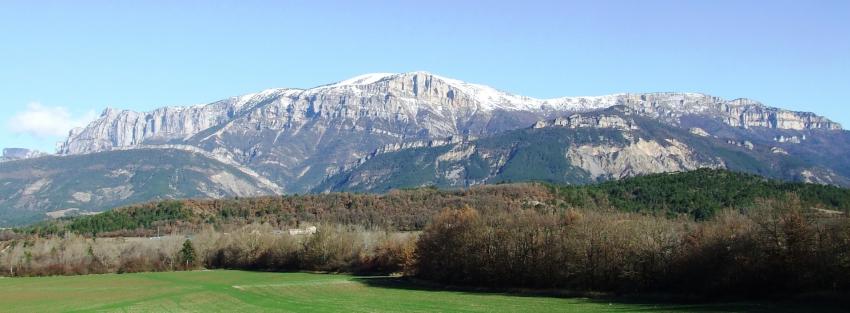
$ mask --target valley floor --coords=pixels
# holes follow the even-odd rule
[[[719,304],[691,305],[648,303],[620,303],[582,298],[564,298],[508,294],[436,290],[423,288],[395,278],[303,273],[274,273],[216,270],[210,271],[94,275],[62,277],[7,278],[0,279],[0,311],[6,312],[232,312],[639,312],[807,312],[820,309],[802,306],[755,304]]]

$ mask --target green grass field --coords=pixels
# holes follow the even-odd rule
[[[810,311],[814,308],[758,304],[679,305],[644,303],[611,303],[607,301],[578,298],[564,298],[510,294],[436,290],[419,287],[398,279],[361,277],[342,275],[299,273],[271,273],[217,270],[211,271],[96,275],[61,277],[0,278],[0,311],[7,312],[426,312],[773,312]]]

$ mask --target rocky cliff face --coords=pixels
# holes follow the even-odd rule
[[[625,119],[619,116],[613,115],[597,115],[576,114],[565,117],[560,117],[550,121],[539,121],[533,125],[533,128],[555,127],[580,128],[608,128],[617,129],[625,131],[638,129],[638,126],[631,120]]]
[[[58,148],[58,153],[63,155],[80,154],[111,150],[120,147],[131,147],[149,143],[161,143],[185,139],[201,131],[233,119],[246,110],[270,98],[285,94],[287,90],[283,89],[275,89],[219,101],[205,105],[199,105],[187,107],[167,107],[144,113],[108,108],[104,110],[100,117],[85,127],[72,130],[67,138]]]
[[[549,99],[538,99],[510,94],[486,86],[468,83],[423,72],[398,74],[368,74],[332,84],[309,89],[274,89],[197,106],[164,108],[145,113],[107,109],[100,118],[84,128],[73,131],[59,149],[59,154],[79,154],[137,145],[144,143],[183,140],[213,128],[222,127],[201,141],[212,139],[231,129],[257,128],[278,131],[290,129],[298,130],[313,122],[324,122],[323,128],[333,127],[367,131],[394,138],[438,138],[461,134],[485,134],[523,127],[552,112],[582,112],[622,105],[632,108],[640,114],[675,123],[679,117],[687,115],[703,115],[718,119],[734,127],[761,127],[783,129],[841,129],[841,125],[810,113],[788,111],[769,107],[751,100],[739,99],[729,101],[714,96],[691,93],[620,94],[595,97],[569,97]],[[500,114],[519,118],[513,123],[495,116]]]
[[[756,127],[775,129],[806,130],[838,130],[842,129],[841,125],[825,118],[808,112],[796,112],[769,107],[759,102],[748,99],[725,100],[721,98],[708,95],[693,93],[652,93],[648,94],[629,94],[617,95],[616,103],[633,109],[640,114],[674,124],[678,124],[680,118],[684,116],[699,116],[719,120],[730,126],[743,128]]]
[[[841,130],[842,126],[825,118],[812,113],[802,112],[795,112],[767,107],[757,102],[744,99],[738,99],[729,102],[729,104],[721,107],[722,111],[726,116],[726,123],[735,127],[760,127],[778,129],[801,130],[821,129],[830,130]]]

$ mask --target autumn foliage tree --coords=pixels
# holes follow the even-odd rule
[[[706,222],[698,222],[688,219],[674,219],[611,211],[552,211],[529,209],[484,215],[469,207],[442,210],[424,231],[417,242],[415,263],[418,277],[444,283],[494,287],[523,287],[636,293],[647,292],[666,292],[699,295],[757,295],[822,291],[849,291],[850,283],[850,219],[840,216],[824,218],[805,213],[797,202],[783,202],[784,208],[763,201],[758,204],[765,214],[744,215],[735,211],[722,211]]]

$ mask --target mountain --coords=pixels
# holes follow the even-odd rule
[[[48,154],[36,150],[32,150],[23,148],[4,148],[0,157],[0,162],[18,160],[34,158],[45,156]]]
[[[62,157],[50,156],[33,159],[5,162],[0,167],[0,225],[18,225],[53,217],[99,212],[109,208],[160,199],[185,198],[214,198],[240,196],[255,196],[279,192],[279,187],[253,174],[249,170],[217,161],[202,154],[173,149],[136,149],[124,151],[112,151]]]
[[[526,129],[509,131],[479,139],[457,138],[386,147],[331,176],[315,188],[316,192],[338,191],[383,192],[400,186],[411,187],[425,186],[452,187],[523,181],[545,181],[554,183],[583,184],[654,173],[687,171],[703,168],[721,168],[753,173],[785,180],[850,185],[847,153],[848,135],[819,131],[805,131],[800,134],[788,129],[775,140],[760,138],[758,133],[734,140],[712,136],[700,128],[684,129],[670,126],[656,119],[647,117],[626,106],[616,106],[605,110],[576,114],[548,121],[541,121]],[[727,125],[710,129],[718,133],[737,128]],[[824,142],[837,145],[838,149],[824,148]]]
[[[145,113],[107,109],[100,117],[85,128],[74,130],[60,148],[59,154],[82,154],[121,148],[175,144],[193,146],[251,168],[281,185],[286,192],[303,192],[311,189],[338,168],[364,157],[385,145],[458,136],[487,136],[509,130],[528,127],[538,121],[577,112],[586,112],[622,104],[643,115],[678,127],[686,117],[700,116],[734,127],[788,130],[838,130],[841,125],[810,113],[792,112],[768,107],[754,101],[743,99],[729,101],[707,95],[686,93],[623,94],[595,97],[574,97],[539,99],[514,95],[481,85],[468,83],[423,72],[397,74],[368,74],[328,85],[307,89],[274,89],[197,106],[178,108],[164,108]]]
[[[358,188],[344,182],[360,176],[378,179],[373,186],[360,184],[366,191],[428,184],[459,186],[502,181],[543,180],[579,183],[618,178],[643,173],[688,170],[703,167],[729,167],[736,164],[745,171],[786,179],[842,185],[848,184],[848,135],[839,124],[811,113],[782,110],[748,99],[728,100],[699,93],[654,93],[539,99],[516,95],[479,84],[469,83],[424,72],[366,74],[331,84],[305,89],[290,88],[272,89],[201,105],[161,108],[148,112],[108,109],[86,127],[74,129],[59,147],[57,159],[103,158],[105,152],[121,152],[141,160],[154,151],[176,151],[251,176],[256,192],[291,193]],[[442,173],[437,163],[434,174],[420,175],[425,168],[417,167],[403,173],[390,173],[394,167],[383,168],[395,179],[379,178],[371,168],[381,169],[380,159],[407,161],[399,157],[375,157],[396,150],[411,160],[432,158],[438,149],[456,149],[450,157],[464,172]],[[608,124],[621,121],[567,121],[577,115],[592,118],[602,112],[636,125],[637,129],[625,131]],[[55,204],[73,201],[69,194],[55,194]],[[543,169],[525,173],[521,162],[539,162],[525,165]],[[10,172],[6,161],[0,165],[0,175]],[[201,189],[181,194],[207,195]],[[457,144],[474,145],[472,153]],[[227,192],[215,192],[208,196],[235,195]],[[546,133],[549,142],[533,136]],[[108,209],[105,203],[91,210]],[[560,130],[563,123],[576,124]],[[534,154],[546,154],[545,158],[535,158]],[[482,160],[466,160],[476,155]]]

